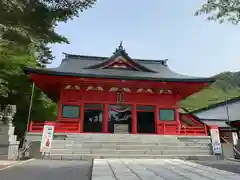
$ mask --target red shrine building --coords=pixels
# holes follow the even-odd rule
[[[166,60],[133,59],[127,54],[121,44],[110,57],[105,57],[65,54],[65,57],[59,67],[55,68],[26,68],[25,71],[36,85],[54,101],[58,104],[58,113],[55,123],[55,133],[117,133],[146,134],[201,135],[207,135],[207,126],[199,121],[185,115],[180,114],[178,104],[179,101],[199,91],[215,80],[211,78],[193,77],[179,74],[171,70],[168,65]],[[42,132],[44,123],[32,121],[29,128],[29,132]]]

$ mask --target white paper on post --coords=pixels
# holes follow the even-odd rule
[[[42,137],[40,149],[40,152],[45,153],[49,153],[51,149],[52,139],[53,141],[54,126],[52,125],[44,125]]]
[[[214,155],[215,154],[220,154],[218,155],[222,154],[222,150],[221,143],[220,139],[219,132],[218,128],[211,128],[210,132],[211,134],[212,146]]]

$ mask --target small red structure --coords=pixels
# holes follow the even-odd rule
[[[110,58],[102,57],[75,55],[65,54],[65,58],[59,67],[50,69],[30,68],[26,68],[25,71],[36,85],[52,99],[58,103],[58,114],[55,125],[55,132],[64,133],[124,133],[171,134],[178,135],[182,134],[187,135],[207,135],[207,129],[205,125],[188,117],[181,118],[188,115],[180,115],[179,111],[178,102],[182,99],[200,90],[205,87],[210,83],[214,81],[212,78],[197,78],[178,74],[169,68],[166,60],[153,60],[131,59],[121,45],[120,45]],[[29,129],[30,132],[41,132],[43,127],[44,123],[40,122],[31,122]]]

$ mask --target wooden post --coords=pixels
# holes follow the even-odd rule
[[[79,122],[80,128],[79,129],[81,134],[84,130],[83,125],[84,127],[84,103],[81,103],[80,108],[80,124]]]
[[[133,104],[132,107],[132,134],[137,134],[137,115],[136,112],[137,114],[136,109],[136,104]]]
[[[178,105],[175,109],[175,121],[176,119],[178,133],[180,133],[181,126],[180,115],[178,109]]]
[[[156,134],[160,134],[159,121],[159,108],[156,104],[155,111],[155,120],[154,118],[155,126],[155,132]]]
[[[32,132],[32,130],[33,122],[31,120],[30,123],[29,127],[27,127],[28,132]]]
[[[103,124],[102,129],[103,133],[108,133],[108,104],[104,104],[104,110],[103,119],[103,123],[102,126]]]

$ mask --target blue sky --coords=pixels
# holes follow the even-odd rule
[[[205,0],[153,0],[149,1],[143,0],[99,0],[92,8],[80,13],[79,17],[65,23],[60,23],[56,30],[61,34],[64,35],[70,40],[70,44],[52,45],[53,54],[57,57],[49,67],[55,67],[59,65],[63,57],[62,52],[85,55],[106,56],[111,56],[115,49],[119,44],[122,39],[125,48],[131,58],[158,59],[169,59],[168,63],[171,69],[179,73],[195,76],[210,76],[223,71],[236,71],[240,70],[240,26],[235,26],[227,23],[221,24],[206,21],[204,16],[195,17],[194,13]]]

